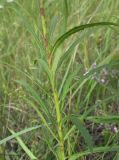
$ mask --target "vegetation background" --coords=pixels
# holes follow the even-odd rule
[[[119,160],[119,67],[119,0],[0,0],[0,160],[27,160],[31,159],[48,160],[74,160],[78,159],[85,160]]]

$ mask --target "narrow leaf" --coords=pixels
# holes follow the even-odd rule
[[[23,129],[25,130],[20,131],[9,136],[1,140],[0,141],[0,145],[1,145],[12,139],[17,137],[18,136],[25,134],[26,134],[26,133],[39,128],[42,126],[40,125],[34,127]]]
[[[82,119],[77,118],[79,117],[72,116],[71,119],[71,120],[77,128],[77,130],[78,128],[80,132],[88,146],[91,152],[93,151],[93,141],[91,136],[86,128],[81,120]]]
[[[47,75],[51,83],[52,83],[52,75],[48,65],[43,59],[39,59],[40,64],[43,69]]]
[[[18,143],[29,157],[31,160],[36,160],[37,159],[27,146],[25,144],[21,138],[17,136],[18,137],[15,137],[18,142]],[[13,130],[9,129],[9,130],[12,134],[16,134],[15,133]]]
[[[105,116],[91,116],[86,118],[86,119],[95,123],[112,123],[119,122],[119,115],[115,116],[117,115],[109,115],[111,116],[107,115]]]
[[[20,84],[24,87],[25,87],[26,90],[31,94],[33,98],[40,106],[42,110],[42,112],[43,110],[46,115],[50,115],[50,112],[49,112],[47,107],[43,100],[42,100],[38,94],[29,84],[24,81],[20,80],[15,81]]]
[[[118,145],[116,146],[109,146],[101,147],[97,147],[93,148],[93,152],[92,152],[89,150],[79,153],[77,153],[73,155],[68,159],[70,160],[75,160],[79,159],[79,158],[93,153],[93,154],[97,153],[101,153],[102,151],[102,153],[111,152],[118,152],[119,150],[119,146]]]
[[[109,22],[100,22],[98,23],[92,23],[78,26],[71,29],[60,37],[58,38],[54,45],[52,49],[52,54],[54,54],[56,50],[64,41],[66,39],[72,35],[78,32],[87,28],[91,28],[97,26],[115,26],[119,27],[119,25],[115,23]]]
[[[71,83],[73,80],[75,76],[78,72],[80,68],[79,68],[77,69],[72,73],[69,74],[68,77],[65,78],[67,78],[63,86],[63,91],[61,95],[62,98],[61,98],[63,101],[68,92],[70,88]]]

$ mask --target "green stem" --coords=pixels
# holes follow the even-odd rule
[[[60,155],[59,160],[65,160],[64,149],[63,135],[62,132],[62,125],[61,118],[62,120],[61,115],[60,108],[61,108],[59,104],[58,92],[57,91],[54,86],[54,84],[52,81],[52,86],[54,97],[54,101],[56,109],[56,115],[57,119],[58,131],[59,141],[59,145]],[[49,66],[50,70],[51,68],[51,54],[49,45],[47,35],[47,30],[45,16],[45,11],[44,7],[43,0],[41,0],[41,4],[40,11],[42,26],[43,33],[44,43],[46,48],[47,58]]]
[[[47,56],[47,60],[50,67],[51,65],[51,55],[49,43],[47,29],[46,21],[45,14],[44,1],[45,0],[41,0],[40,13],[42,26],[43,34],[43,39],[46,50]]]
[[[59,156],[60,160],[65,160],[64,149],[63,135],[62,132],[62,125],[61,118],[62,120],[61,115],[61,113],[60,108],[61,108],[59,104],[59,100],[57,91],[55,89],[54,92],[54,99],[56,110],[57,121],[58,127],[59,142],[60,156],[60,158]]]

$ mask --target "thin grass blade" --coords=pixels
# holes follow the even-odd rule
[[[23,141],[18,135],[17,137],[15,137],[18,143],[29,157],[31,160],[37,160],[36,156],[32,153],[32,152],[26,145]],[[9,130],[12,134],[16,134],[15,133],[13,130],[9,129]]]
[[[92,152],[89,150],[83,152],[77,153],[73,155],[68,159],[70,160],[78,160],[79,158],[93,153],[93,154],[97,153],[101,153],[114,152],[118,152],[119,150],[119,146],[118,145],[116,146],[112,146],[98,147],[93,148],[93,152]]]
[[[25,134],[28,132],[32,131],[41,127],[41,125],[37,125],[39,126],[30,127],[32,128],[27,128],[23,130],[13,134],[1,140],[0,141],[0,145],[1,145],[12,139],[17,137],[18,136]]]
[[[93,140],[91,136],[86,128],[81,120],[82,119],[77,118],[79,117],[73,116],[72,115],[71,120],[73,123],[77,128],[77,130],[78,128],[80,132],[88,146],[90,151],[92,152],[93,150]]]
[[[87,28],[90,28],[98,26],[114,26],[119,27],[119,25],[115,23],[109,22],[100,22],[96,23],[92,23],[79,26],[75,27],[71,29],[67,32],[57,39],[52,49],[52,54],[54,54],[57,48],[68,38],[72,35],[78,32]]]

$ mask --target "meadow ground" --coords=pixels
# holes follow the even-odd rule
[[[0,0],[0,160],[28,160],[32,159],[47,160],[119,160],[119,68],[119,0],[15,0]]]

